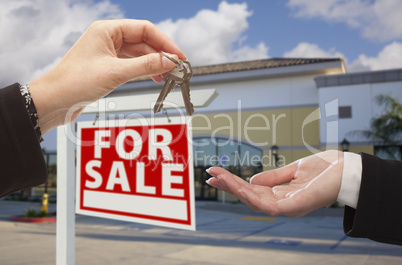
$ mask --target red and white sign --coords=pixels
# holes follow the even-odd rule
[[[80,214],[130,221],[183,229],[195,230],[194,184],[191,137],[191,133],[185,118],[172,118],[169,124],[166,118],[141,119],[106,121],[99,122],[95,125],[91,122],[78,122],[77,143],[77,189],[76,212]]]

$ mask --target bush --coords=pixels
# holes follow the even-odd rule
[[[43,211],[38,211],[34,208],[33,208],[26,210],[26,212],[25,217],[32,218],[40,217],[44,217],[47,216],[47,213]]]

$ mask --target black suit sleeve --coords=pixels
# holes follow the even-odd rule
[[[345,234],[351,237],[355,237],[368,238],[377,241],[387,243],[402,245],[402,162],[391,160],[384,160],[377,157],[362,153],[362,178],[358,202],[356,209],[345,206],[344,227]]]
[[[0,89],[0,197],[16,191],[41,184],[45,182],[47,178],[47,172],[45,163],[41,148],[38,139],[31,121],[26,109],[25,104],[20,91],[19,84],[16,84]]]

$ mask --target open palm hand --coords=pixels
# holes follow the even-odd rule
[[[212,177],[206,182],[210,185],[232,194],[237,197],[244,203],[256,211],[263,212],[273,216],[279,215],[296,216],[301,216],[321,207],[327,206],[335,202],[340,189],[343,166],[343,153],[338,151],[332,150],[309,156],[296,161],[282,168],[263,172],[252,177],[249,183],[224,169],[219,167],[213,167],[207,170]]]

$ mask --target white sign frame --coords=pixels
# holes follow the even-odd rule
[[[169,122],[166,117],[150,118],[142,118],[118,120],[104,120],[97,122],[94,126],[93,122],[77,122],[77,155],[76,178],[76,213],[86,215],[111,219],[154,225],[178,229],[196,230],[195,210],[193,152],[192,142],[191,119],[186,115],[181,117],[172,117]],[[91,191],[87,189],[83,191],[84,197],[84,203],[93,208],[97,208],[101,211],[80,209],[82,199],[81,196],[81,178],[80,174],[81,170],[81,130],[88,128],[143,126],[164,125],[182,125],[183,123],[188,127],[186,132],[188,159],[187,163],[189,190],[189,196],[188,200],[159,198],[146,196],[116,194],[107,192]],[[153,220],[152,217],[145,218],[102,212],[102,211],[116,211],[133,215],[138,214],[146,216],[155,216],[155,219],[163,218],[172,220],[173,221]],[[176,223],[179,221],[187,221],[189,224]]]

